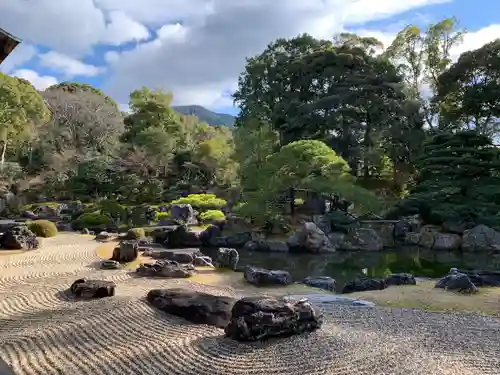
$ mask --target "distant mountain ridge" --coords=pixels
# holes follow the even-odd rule
[[[211,111],[204,107],[197,105],[188,105],[184,106],[173,106],[173,109],[179,113],[185,115],[193,115],[197,117],[208,124],[213,126],[218,125],[227,126],[231,127],[234,126],[235,118],[234,116],[228,114],[218,113]]]

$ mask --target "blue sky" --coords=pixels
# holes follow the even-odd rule
[[[237,76],[244,68],[244,57],[261,52],[266,44],[279,37],[290,37],[306,31],[318,37],[327,37],[343,29],[379,34],[383,42],[388,43],[399,29],[410,23],[423,27],[447,17],[456,16],[469,33],[461,51],[478,47],[500,36],[500,3],[492,0],[471,1],[463,0],[407,0],[401,3],[391,0],[370,1],[366,0],[312,0],[308,6],[292,0],[277,2],[253,0],[237,5],[226,0],[145,0],[141,3],[113,0],[58,0],[57,4],[51,0],[1,0],[0,5],[0,27],[22,38],[24,42],[1,67],[1,71],[31,80],[40,90],[50,84],[67,80],[88,83],[103,90],[126,108],[129,92],[144,85],[174,92],[175,104],[199,104],[216,111],[234,114],[237,110],[232,107],[230,95],[236,87]],[[170,6],[167,12],[161,1]]]

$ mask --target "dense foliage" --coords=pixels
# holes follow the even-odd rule
[[[101,202],[75,220],[79,226],[103,225],[112,220],[124,220],[129,205],[188,203],[203,214],[206,221],[218,220],[227,208],[258,221],[265,221],[280,214],[279,197],[291,187],[312,189],[328,194],[337,193],[353,203],[356,213],[398,214],[419,212],[429,222],[460,219],[499,225],[496,190],[499,173],[496,148],[491,145],[498,135],[500,72],[499,41],[493,41],[452,61],[450,50],[461,42],[464,33],[455,19],[446,19],[423,30],[413,25],[406,26],[386,49],[375,39],[345,33],[328,40],[319,40],[307,35],[273,41],[261,54],[248,58],[233,98],[241,110],[233,127],[208,125],[195,116],[181,114],[172,107],[172,94],[143,87],[130,94],[129,113],[120,112],[115,102],[99,90],[84,84],[62,83],[39,93],[26,81],[0,74],[0,108],[1,180],[5,191],[9,190],[29,201],[56,201],[64,199]],[[155,219],[169,218],[169,213],[162,212]]]
[[[58,230],[55,224],[52,222],[48,220],[36,220],[28,223],[28,229],[32,231],[37,237],[43,237],[45,238],[54,237],[58,234]]]

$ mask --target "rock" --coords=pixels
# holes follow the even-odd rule
[[[465,274],[468,276],[475,286],[480,287],[500,287],[500,271],[491,271],[471,270],[473,271],[465,270],[460,270],[455,268],[451,268],[449,273],[451,274],[456,273],[460,273]]]
[[[221,237],[222,237],[222,231],[220,227],[216,225],[211,225],[208,227],[203,231],[199,234],[199,238],[203,246],[209,247],[212,246],[216,247],[215,244],[216,238]]]
[[[229,338],[239,341],[251,341],[264,340],[274,337],[285,337],[306,332],[311,332],[321,327],[323,315],[320,310],[305,299],[293,302],[264,297],[245,297],[236,302],[233,307],[231,313],[231,319],[225,330],[225,335]]]
[[[70,290],[76,297],[85,298],[101,298],[114,296],[115,292],[116,284],[110,281],[98,280],[91,280],[82,278],[77,280],[71,285]]]
[[[406,237],[408,233],[412,231],[412,226],[409,221],[405,220],[400,220],[394,224],[393,233],[393,237],[398,240],[404,240]]]
[[[385,282],[387,286],[396,285],[394,286],[405,285],[416,285],[416,280],[414,276],[408,273],[395,273],[385,278]]]
[[[49,207],[49,206],[42,205],[37,207],[33,210],[33,213],[39,218],[51,218],[59,216],[60,212],[58,208]]]
[[[434,241],[432,247],[433,250],[440,251],[452,251],[460,249],[461,244],[462,240],[461,236],[457,234],[447,233],[434,233]]]
[[[171,206],[170,215],[172,219],[172,220],[183,223],[188,224],[192,222],[193,222],[194,216],[194,212],[193,207],[189,204],[174,204]]]
[[[105,260],[101,262],[101,268],[104,269],[119,269],[121,266],[119,262],[112,260]]]
[[[283,298],[287,301],[294,300],[299,300],[303,298],[306,298],[315,305],[322,309],[327,311],[332,309],[339,305],[361,307],[376,307],[375,303],[357,298],[351,298],[331,293],[309,293],[305,294],[293,295],[288,295]]]
[[[397,238],[395,236],[395,229],[398,222],[390,220],[385,220],[375,219],[373,220],[363,220],[359,222],[361,228],[369,229],[373,229],[377,233],[381,240],[384,248],[392,248],[395,246]],[[352,230],[356,228],[350,229]]]
[[[214,267],[213,262],[211,258],[207,256],[195,256],[193,260],[193,265],[196,266]]]
[[[187,248],[200,247],[202,244],[199,233],[189,231],[188,227],[184,225],[180,225],[172,231],[167,232],[167,237],[166,244],[168,248],[173,249]]]
[[[434,245],[436,233],[440,233],[439,232],[441,228],[438,226],[430,225],[426,225],[421,228],[420,235],[419,246],[421,246],[428,249],[432,249]]]
[[[114,248],[113,253],[111,260],[125,263],[133,261],[137,259],[139,253],[139,249],[138,245],[136,241],[122,241],[119,246]]]
[[[34,220],[35,220],[39,217],[32,211],[23,211],[21,214],[21,218],[29,219]]]
[[[342,291],[342,294],[346,294],[348,293],[368,291],[383,290],[387,288],[387,284],[386,284],[385,280],[366,277],[359,277],[355,279],[346,283]]]
[[[89,229],[87,228],[83,228],[80,232],[80,234],[87,235],[91,234],[90,233]]]
[[[496,251],[500,250],[500,232],[496,231],[495,230],[484,225],[478,225],[471,229],[464,231],[462,238],[462,247],[461,245],[463,251],[477,252],[488,251]]]
[[[436,282],[435,288],[442,288],[446,290],[461,292],[469,293],[473,293],[478,291],[477,287],[473,284],[471,280],[466,274],[460,273],[454,273],[448,275],[441,279]]]
[[[414,232],[408,232],[406,235],[405,239],[404,237],[404,244],[408,245],[417,246],[420,244],[421,240],[421,234],[419,231],[418,233]]]
[[[286,253],[290,251],[286,242],[278,241],[266,241],[269,251],[269,252]]]
[[[336,250],[333,246],[325,233],[313,222],[305,222],[301,227],[298,232],[287,240],[287,245],[291,252],[298,252],[321,253],[333,252]]]
[[[309,276],[302,280],[303,285],[304,284],[313,287],[332,292],[335,292],[336,288],[336,280],[330,277],[326,276],[322,276],[314,277]]]
[[[228,268],[236,271],[239,261],[239,254],[237,250],[233,248],[219,248],[217,253],[216,266],[219,268]]]
[[[113,238],[113,235],[105,231],[102,231],[96,235],[95,240],[101,241],[105,241],[109,240]]]
[[[250,232],[236,232],[238,233],[234,233],[230,236],[226,237],[226,246],[239,249],[237,248],[243,248],[246,243],[246,242],[250,241],[252,236]]]
[[[185,266],[181,265],[174,261],[158,261],[153,264],[142,264],[137,268],[136,272],[139,276],[154,277],[177,278],[188,278],[194,275],[195,273],[194,267]]]
[[[355,228],[349,232],[339,246],[337,250],[352,251],[379,251],[383,250],[383,243],[381,238],[375,230],[370,228]]]
[[[280,270],[270,270],[248,266],[246,266],[244,272],[244,278],[247,282],[257,286],[278,285],[290,285],[293,281],[291,276],[289,272]]]
[[[6,231],[2,237],[0,245],[1,248],[9,249],[22,250],[27,250],[36,249],[40,246],[39,241],[33,232],[30,231],[26,226],[22,225],[16,225],[11,227]]]
[[[218,296],[186,289],[176,288],[170,289],[155,289],[148,292],[147,299],[150,304],[166,313],[181,317],[192,323],[211,325],[220,328],[224,328],[229,322],[231,318],[231,309],[237,300],[230,297]]]

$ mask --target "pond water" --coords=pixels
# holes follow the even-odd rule
[[[429,278],[438,278],[447,274],[450,268],[455,267],[467,270],[500,270],[500,254],[464,253],[456,252],[452,253],[431,251],[418,248],[402,248],[394,251],[372,252],[337,252],[330,254],[320,254],[316,255],[300,254],[272,253],[248,252],[240,250],[240,266],[250,265],[268,269],[277,269],[289,271],[295,280],[300,280],[308,276],[329,276],[337,280],[338,286],[358,276],[365,275],[372,277],[383,277],[392,273],[407,272],[412,274],[416,277]],[[216,254],[206,254],[212,256]]]

